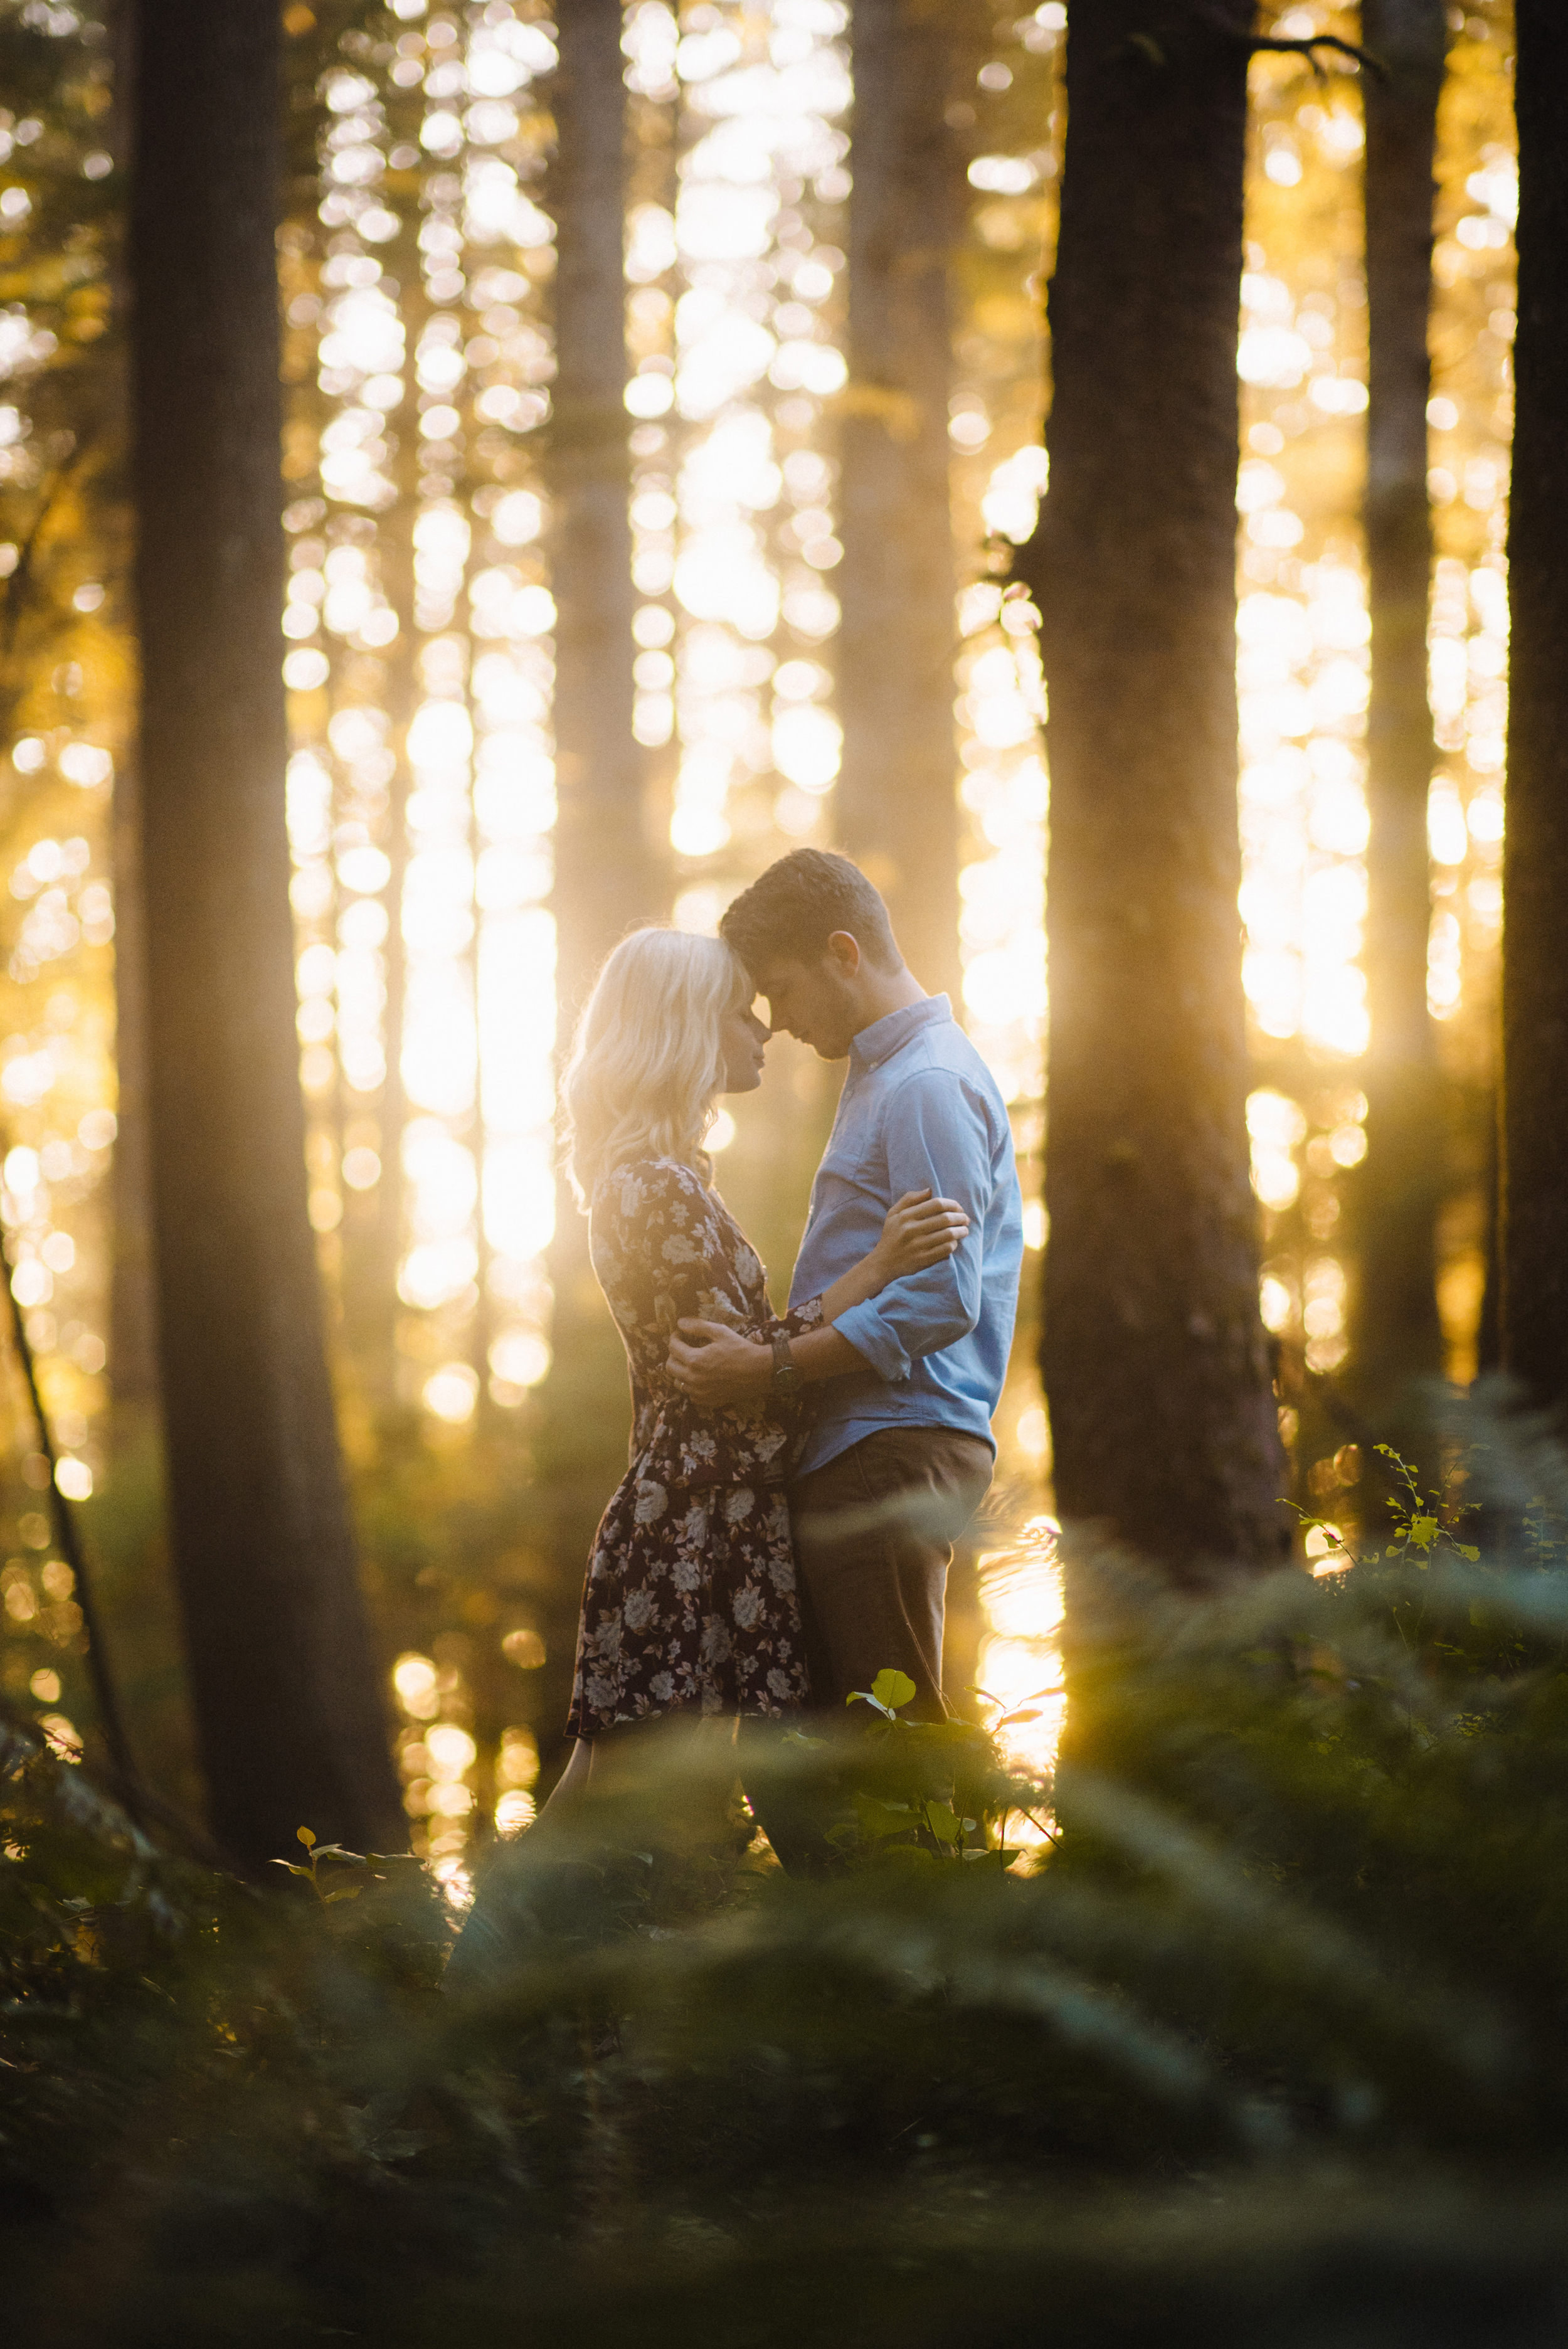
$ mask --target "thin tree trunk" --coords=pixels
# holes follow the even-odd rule
[[[1568,900],[1568,16],[1556,0],[1518,0],[1516,98],[1520,157],[1519,271],[1514,458],[1509,543],[1511,633],[1502,1002],[1501,1325],[1502,1362],[1535,1402],[1561,1413],[1568,1401],[1568,957],[1563,948],[1563,908]]]
[[[1430,903],[1426,808],[1436,751],[1428,693],[1428,626],[1432,546],[1428,486],[1427,411],[1436,119],[1445,69],[1445,0],[1362,0],[1362,39],[1386,70],[1363,76],[1367,127],[1365,213],[1370,347],[1366,519],[1371,625],[1371,688],[1368,729],[1367,971],[1372,1034],[1364,1079],[1369,1104],[1367,1159],[1354,1193],[1357,1268],[1349,1383],[1365,1417],[1405,1444],[1410,1382],[1440,1371],[1443,1347],[1436,1299],[1436,1218],[1444,1182],[1439,1074],[1426,990]]]
[[[1052,1419],[1058,1506],[1069,1519],[1098,1520],[1180,1577],[1214,1562],[1269,1565],[1285,1553],[1284,1468],[1258,1305],[1256,1225],[1244,1118],[1247,1075],[1240,964],[1234,550],[1238,414],[1235,361],[1242,252],[1248,0],[1205,10],[1150,10],[1146,0],[1074,0],[1067,57],[1068,119],[1058,257],[1048,302],[1055,395],[1048,431],[1052,474],[1038,531],[1019,561],[1042,608],[1051,774],[1049,1112],[1046,1185],[1049,1220],[1042,1364]]]
[[[963,168],[944,117],[954,33],[950,12],[925,0],[852,0],[851,32],[855,92],[849,217],[849,392],[841,440],[839,702],[845,737],[836,802],[840,843],[882,890],[907,961],[930,989],[958,990],[957,813],[953,671],[954,570],[950,513],[948,415],[951,373],[949,272],[957,233]]]
[[[117,1135],[112,1165],[108,1371],[115,1406],[142,1409],[157,1401],[158,1376],[147,1112],[145,926],[141,866],[141,816],[139,748],[133,732],[118,764],[111,813],[111,858],[115,906]],[[138,11],[131,0],[114,0],[107,17],[113,54],[112,109],[108,130],[118,169],[129,181],[135,170]],[[121,347],[130,332],[130,294],[122,246],[117,254],[111,293]]]
[[[363,1848],[399,1833],[399,1808],[337,1451],[304,1173],[283,785],[285,748],[279,630],[282,588],[279,347],[274,251],[280,167],[281,35],[273,0],[160,0],[141,11],[137,174],[129,233],[137,320],[134,364],[152,1188],[173,1546],[213,1828],[226,1847],[253,1864],[291,1850],[300,1824]]]
[[[158,1400],[158,1359],[150,1195],[150,1141],[148,1120],[146,936],[141,864],[141,792],[136,745],[132,740],[116,772],[112,814],[115,935],[117,1132],[112,1165],[113,1241],[110,1275],[108,1367],[114,1404],[118,1407],[146,1407]]]
[[[629,421],[623,399],[627,378],[624,268],[624,107],[621,0],[563,0],[557,12],[560,61],[553,96],[558,141],[550,191],[557,227],[552,563],[557,612],[555,719],[558,790],[555,893],[562,1040],[604,954],[629,926],[659,916],[668,905],[665,859],[652,857],[645,831],[643,761],[634,736]]]

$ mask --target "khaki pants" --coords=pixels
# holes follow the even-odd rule
[[[947,1715],[941,1682],[945,1586],[954,1542],[977,1507],[992,1479],[993,1454],[984,1440],[940,1426],[878,1430],[794,1483],[789,1495],[801,1580],[802,1609],[814,1707],[841,1719],[851,1692],[870,1690],[880,1670],[894,1667],[913,1681],[917,1693],[908,1712],[917,1718],[938,1721]]]

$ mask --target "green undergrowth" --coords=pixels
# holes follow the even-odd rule
[[[1530,1429],[1472,1414],[1465,1497],[1499,1537],[1477,1555],[1469,1518],[1408,1492],[1376,1557],[1317,1578],[1296,1572],[1178,1599],[1122,1558],[1069,1550],[1070,1734],[1053,1785],[1011,1777],[978,1731],[913,1724],[887,1676],[841,1735],[655,1742],[636,1795],[503,1852],[480,1903],[497,1924],[486,1962],[446,1971],[452,1921],[421,1868],[299,1846],[272,1888],[247,1887],[159,1852],[72,1767],[13,1733],[0,1796],[0,2221],[9,2302],[37,2343],[509,2342],[585,2328],[639,2343],[1141,2343],[1174,2333],[1291,2344],[1554,2343],[1568,2313],[1561,2149],[1568,2137],[1568,1468]],[[755,1826],[785,1820],[806,1861],[786,1875]],[[1013,1857],[1030,1815],[1051,1839]]]

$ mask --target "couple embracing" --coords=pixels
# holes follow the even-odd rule
[[[881,895],[847,857],[801,849],[777,862],[727,910],[717,938],[649,928],[625,937],[608,958],[581,1021],[565,1084],[573,1185],[590,1219],[592,1261],[629,1355],[634,1415],[631,1465],[602,1519],[588,1567],[569,1730],[577,1742],[547,1812],[570,1806],[633,1726],[669,1713],[781,1719],[811,1708],[842,1715],[847,1696],[892,1665],[914,1682],[916,1715],[940,1720],[944,1589],[952,1543],[987,1489],[995,1454],[990,1426],[1007,1366],[1022,1251],[1020,1200],[1007,1113],[993,1078],[941,997],[929,997],[903,962]],[[787,1313],[773,1312],[759,1260],[716,1190],[702,1143],[720,1095],[760,1085],[766,1041],[781,1030],[850,1068],[812,1196]]]

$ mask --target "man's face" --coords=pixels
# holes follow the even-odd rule
[[[846,957],[829,947],[820,958],[809,961],[780,957],[755,973],[758,992],[768,1000],[770,1030],[790,1033],[828,1061],[847,1057],[853,1037],[866,1021],[854,988],[854,972],[846,966]]]

